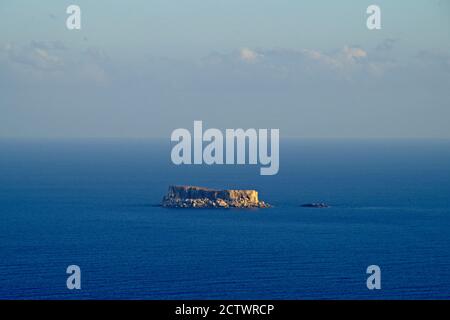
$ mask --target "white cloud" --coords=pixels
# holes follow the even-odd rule
[[[8,60],[16,64],[23,65],[31,67],[35,69],[44,70],[54,70],[62,66],[63,62],[62,58],[53,52],[53,44],[47,44],[39,42],[31,42],[30,44],[21,46],[16,45],[10,43],[3,45],[2,51],[6,53]]]
[[[301,51],[304,55],[310,59],[318,62],[326,66],[343,71],[349,71],[353,68],[358,64],[362,64],[366,62],[365,60],[368,56],[368,53],[364,50],[360,48],[354,47],[345,46],[340,50],[333,54],[328,54],[315,50],[305,49]]]
[[[340,64],[336,59],[321,52],[316,50],[305,49],[300,52],[304,55],[304,56],[310,59],[329,66],[334,67],[338,67]]]
[[[45,81],[60,83],[66,83],[79,81],[104,85],[109,83],[108,71],[109,63],[108,65],[109,58],[105,51],[93,47],[80,50],[68,49],[64,43],[59,41],[33,41],[20,45],[13,43],[0,44],[0,65],[11,72],[11,77],[17,76],[20,77],[21,81],[30,82],[36,81],[40,82]]]
[[[345,54],[347,59],[350,59],[367,57],[367,52],[360,48],[354,48],[346,46],[343,49],[343,53]]]
[[[240,51],[239,56],[242,61],[248,62],[252,63],[257,61],[257,59],[262,55],[255,51],[248,48],[242,48]]]

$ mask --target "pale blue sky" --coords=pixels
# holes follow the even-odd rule
[[[75,46],[85,46],[84,36],[94,45],[134,56],[142,50],[164,55],[178,57],[203,55],[207,50],[227,50],[243,47],[265,47],[334,49],[345,43],[356,43],[360,45],[369,45],[386,38],[401,38],[407,47],[450,49],[450,5],[444,0],[378,1],[366,0],[344,0],[340,1],[324,0],[307,1],[289,0],[219,0],[215,1],[195,0],[130,0],[83,0],[73,1],[51,0],[43,1],[21,0],[5,0],[0,3],[1,25],[3,31],[0,35],[1,42],[19,42],[35,40],[64,40]],[[83,10],[83,31],[69,34],[65,28],[65,8],[70,4],[78,4]],[[381,6],[383,15],[383,31],[369,32],[365,26],[365,9],[373,2]]]
[[[437,137],[450,138],[450,102],[450,4],[443,0],[383,1],[350,0],[342,1],[249,0],[119,1],[44,1],[2,0],[0,7],[0,137],[167,137],[174,128],[192,126],[192,120],[203,120],[207,127],[257,127],[280,128],[281,136],[308,137]],[[65,28],[65,9],[70,4],[78,4],[82,10],[82,31],[70,31]],[[382,10],[382,30],[370,31],[365,27],[366,9],[369,4],[378,4]]]

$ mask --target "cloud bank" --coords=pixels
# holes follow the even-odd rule
[[[0,43],[0,106],[2,113],[0,121],[0,136],[165,136],[175,127],[182,127],[188,122],[200,119],[215,127],[279,127],[284,136],[321,137],[450,137],[448,95],[450,88],[450,54],[429,49],[407,54],[399,46],[399,40],[386,39],[370,48],[353,45],[343,45],[335,50],[243,47],[230,52],[212,52],[196,59],[180,59],[160,58],[142,53],[139,59],[129,60],[118,55],[111,56],[99,47],[72,48],[63,42],[34,41],[26,44]]]

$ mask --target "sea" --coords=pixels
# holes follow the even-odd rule
[[[260,176],[260,165],[173,165],[170,158],[171,143],[167,140],[149,139],[1,139],[0,144],[0,299],[331,299],[450,299],[450,140],[424,139],[285,139],[280,142],[280,172],[273,176]],[[201,186],[222,189],[257,189],[261,199],[273,205],[270,209],[172,209],[160,207],[169,184]],[[81,289],[69,290],[66,286],[68,265],[78,265],[81,271]],[[369,290],[367,267],[377,265],[380,269],[380,289]],[[302,203],[325,202],[330,208],[303,208]]]

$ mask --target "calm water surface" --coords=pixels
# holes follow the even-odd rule
[[[260,176],[258,166],[173,166],[170,161],[170,146],[168,142],[148,140],[88,140],[42,141],[0,140],[0,298],[66,299],[77,298],[100,299],[358,299],[419,299],[450,298],[450,142],[442,140],[360,140],[302,140],[282,141],[279,175]],[[253,188],[260,191],[260,198],[276,206],[271,209],[248,210],[166,209],[158,206],[169,184],[190,184],[221,188]],[[82,291],[66,290],[66,266],[78,264],[82,271]],[[373,263],[382,268],[382,290],[370,291],[366,288],[366,268]],[[333,207],[325,209],[299,208],[300,203],[328,202]]]

